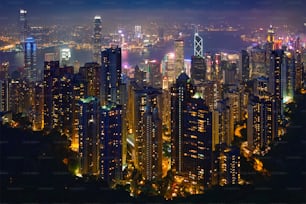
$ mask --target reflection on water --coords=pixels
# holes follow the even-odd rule
[[[234,32],[211,32],[207,33],[202,33],[202,37],[204,38],[204,52],[208,52],[214,53],[220,51],[238,51],[246,47],[248,45],[241,40],[238,33]],[[149,58],[152,59],[161,60],[165,54],[169,52],[173,52],[173,43],[170,42],[162,48],[151,48],[146,52],[142,53],[138,52],[131,52],[126,50],[122,51],[122,62],[123,66],[134,66],[138,64],[144,60]],[[0,52],[0,62],[9,61],[10,65],[10,72],[11,72],[23,67],[24,56],[23,53],[18,53]],[[81,66],[85,63],[92,61],[92,52],[89,50],[79,50],[72,48],[71,51],[71,65],[75,61],[79,61]],[[37,66],[38,70],[43,70],[43,66],[44,58],[45,53],[58,52],[58,48],[54,47],[52,48],[47,48],[42,50],[38,50],[37,55]],[[193,36],[184,39],[185,45],[184,54],[186,59],[190,59],[193,54]]]

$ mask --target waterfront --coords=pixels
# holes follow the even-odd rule
[[[222,51],[229,52],[238,52],[242,49],[246,49],[248,44],[240,39],[240,32],[206,32],[202,34],[204,41],[204,52],[209,52],[214,53]],[[141,62],[145,59],[152,59],[161,60],[165,54],[169,52],[173,52],[173,43],[168,41],[164,46],[160,47],[153,47],[148,49],[148,52],[134,52],[123,50],[122,55],[122,65],[124,66],[133,67]],[[10,73],[23,67],[23,60],[24,56],[23,53],[11,52],[0,52],[0,62],[9,61],[10,65],[9,70]],[[82,67],[84,63],[92,61],[92,51],[89,49],[81,49],[71,48],[71,57],[70,62],[72,66],[75,61],[78,61]],[[52,47],[48,48],[41,49],[37,51],[37,66],[38,70],[43,70],[44,57],[45,53],[59,52],[59,47]],[[193,36],[189,36],[184,39],[185,45],[184,49],[184,53],[185,59],[190,59],[193,54]]]

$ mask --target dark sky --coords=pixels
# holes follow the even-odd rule
[[[27,9],[29,13],[28,17],[32,19],[32,23],[36,20],[46,21],[51,20],[80,19],[81,21],[87,18],[91,19],[93,15],[97,14],[105,18],[114,18],[118,20],[132,17],[137,14],[143,17],[156,17],[163,16],[170,17],[172,13],[175,17],[188,19],[197,15],[201,18],[235,18],[246,19],[256,21],[258,16],[262,18],[266,16],[268,19],[277,20],[288,20],[290,23],[296,20],[301,22],[306,21],[306,5],[305,0],[0,0],[0,22],[15,22],[18,15],[18,10],[21,8]]]

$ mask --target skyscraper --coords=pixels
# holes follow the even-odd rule
[[[183,171],[183,152],[184,128],[187,122],[184,116],[184,112],[186,109],[186,105],[187,101],[191,99],[195,92],[195,89],[189,77],[185,73],[181,73],[177,79],[175,84],[171,88],[171,124],[172,146],[172,162],[171,160],[172,165],[178,173]]]
[[[135,120],[134,124],[136,125],[135,131],[136,151],[136,162],[135,166],[140,170],[145,179],[150,181],[156,179],[160,179],[162,175],[162,119],[161,114],[162,110],[162,106],[161,89],[157,89],[150,87],[146,87],[144,88],[135,90],[135,105],[134,109],[135,111]]]
[[[102,32],[101,17],[99,16],[95,16],[94,19],[94,26],[93,43],[93,62],[95,62],[101,64],[101,53],[102,37],[101,30]]]
[[[27,10],[23,9],[20,9],[19,12],[19,27],[20,35],[19,39],[21,44],[22,44],[26,41],[25,40],[28,36],[28,32],[27,15]]]
[[[191,77],[194,81],[196,85],[201,82],[203,82],[206,78],[206,66],[205,59],[201,56],[192,56],[191,61]]]
[[[269,82],[269,86],[268,90],[272,96],[272,113],[273,111],[272,118],[272,123],[273,121],[272,130],[272,137],[275,138],[278,136],[278,130],[279,126],[282,122],[283,112],[283,103],[282,105],[283,98],[284,80],[282,74],[284,71],[284,63],[283,65],[284,51],[282,50],[273,50],[271,53],[270,63]]]
[[[174,41],[174,54],[175,60],[174,73],[176,79],[184,70],[184,41],[182,39],[178,39]]]
[[[31,82],[34,82],[38,80],[38,75],[36,67],[36,53],[37,49],[35,39],[31,37],[27,37],[24,44],[24,66],[26,75],[26,79]]]
[[[101,101],[101,105],[105,105],[110,102],[116,104],[120,104],[120,95],[121,77],[121,73],[122,69],[121,64],[121,50],[122,49],[117,46],[112,46],[111,48],[105,49],[102,53],[102,57],[101,62],[102,60],[101,75],[101,84],[100,93]]]
[[[199,35],[197,26],[195,31],[194,38],[194,56],[203,57],[203,38]]]
[[[79,117],[80,121],[79,128],[79,151],[81,162],[80,171],[82,175],[99,175],[99,154],[100,142],[99,144],[100,134],[99,109],[100,105],[98,99],[94,97],[88,97],[80,100],[80,113]]]
[[[110,184],[113,182],[122,178],[122,106],[119,105],[115,106],[109,105],[107,106],[103,106],[100,111],[100,128],[101,126],[100,141],[99,164],[100,174],[103,179]]]

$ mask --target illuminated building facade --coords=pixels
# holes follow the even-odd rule
[[[136,145],[136,162],[135,166],[139,169],[145,179],[151,181],[151,180],[160,179],[162,175],[162,116],[161,118],[162,106],[161,89],[157,89],[150,87],[146,87],[144,88],[135,90],[135,121],[136,129],[135,139]]]
[[[102,37],[102,33],[101,35],[102,30],[102,26],[101,17],[99,16],[95,16],[94,19],[94,25],[93,42],[93,62],[95,62],[99,64],[101,64],[101,55]]]
[[[250,66],[249,68],[250,61],[248,52],[245,50],[241,50],[239,58],[239,77],[238,77],[240,82],[244,82],[248,80],[249,80],[250,76]]]
[[[99,146],[100,146],[99,159],[99,164],[100,174],[103,180],[104,180],[110,184],[113,182],[122,178],[122,106],[113,106],[109,105],[101,108],[100,113],[100,126],[101,128]]]
[[[181,173],[184,171],[184,148],[184,130],[186,130],[185,126],[187,122],[183,115],[186,110],[187,101],[191,99],[195,92],[195,88],[191,82],[190,78],[188,77],[186,73],[181,73],[177,79],[175,84],[171,88],[171,136],[172,144],[171,153],[172,155],[171,160],[171,164],[173,168],[176,172]]]
[[[162,86],[162,75],[160,69],[160,63],[156,60],[146,60],[145,63],[145,70],[147,71],[147,75],[149,75],[145,78],[147,78],[148,86],[151,86],[155,88],[161,88]]]
[[[53,81],[53,77],[55,77],[56,70],[60,69],[59,68],[59,61],[45,61],[44,64],[44,79],[43,83],[44,87],[44,129],[47,130],[51,130],[53,122],[52,121],[52,99]]]
[[[99,141],[100,137],[99,112],[100,103],[97,98],[93,97],[88,97],[79,101],[80,105],[80,110],[79,121],[80,119],[79,128],[79,150],[80,162],[81,166],[80,167],[80,171],[82,175],[99,175],[99,151],[100,145]]]
[[[78,152],[79,146],[79,127],[80,121],[79,117],[80,111],[80,107],[79,100],[86,97],[87,95],[87,81],[83,78],[81,74],[74,74],[72,82],[73,90],[72,94],[73,98],[72,103],[72,125],[71,144],[71,149],[76,152]]]
[[[272,132],[273,136],[271,137],[276,138],[278,135],[278,130],[279,126],[282,122],[283,114],[283,93],[284,77],[282,73],[284,72],[284,63],[283,65],[284,51],[282,50],[273,50],[271,54],[270,70],[269,77],[269,86],[268,90],[272,96],[272,120],[273,124],[272,125]]]
[[[174,41],[174,57],[175,61],[174,70],[174,75],[175,79],[183,72],[185,71],[184,66],[184,41],[182,39],[178,39]]]
[[[214,163],[214,168],[213,173],[214,171],[213,183],[220,186],[231,185],[235,185],[239,184],[240,178],[240,150],[237,148],[233,147],[229,147],[225,144],[218,144],[216,147]]]
[[[19,37],[20,43],[26,42],[25,41],[28,36],[29,32],[29,30],[27,22],[27,10],[23,9],[20,9],[19,12],[19,23],[20,39]]]
[[[203,57],[203,38],[199,35],[198,30],[198,28],[196,28],[194,36],[194,56],[201,57]]]
[[[101,69],[101,65],[97,64],[99,63],[92,62],[94,63],[85,63],[84,67],[81,67],[79,71],[82,76],[87,83],[87,92],[88,96],[94,96],[99,98],[100,94],[100,88],[101,82],[100,84]]]
[[[101,101],[101,105],[105,105],[110,102],[111,103],[120,104],[120,97],[121,75],[121,70],[122,72],[121,63],[121,50],[122,49],[117,46],[113,46],[110,48],[108,48],[103,51],[102,50],[101,58],[102,57],[101,61],[102,65],[101,72],[101,78],[100,83],[101,81],[100,93]]]
[[[9,110],[9,83],[6,79],[5,81],[1,80],[0,81],[0,112],[4,112]]]
[[[257,77],[254,82],[254,87],[253,94],[255,95],[250,95],[249,100],[247,111],[248,115],[247,122],[247,136],[248,144],[249,148],[253,150],[256,149],[258,153],[264,153],[273,140],[273,136],[272,127],[273,123],[272,118],[272,104],[271,95],[268,90],[269,86],[269,79],[266,77]]]
[[[191,59],[191,77],[194,81],[196,85],[201,82],[205,81],[206,77],[206,66],[205,59],[201,56],[192,56]]]
[[[162,61],[161,62],[161,68],[163,79],[163,89],[168,89],[175,81],[177,77],[176,75],[175,68],[175,54],[173,53],[167,53],[164,57]]]
[[[32,130],[35,131],[39,131],[43,130],[44,126],[44,92],[43,94],[44,88],[43,83],[38,83],[38,82],[34,84],[33,89],[33,100],[32,109],[33,115],[32,126]]]
[[[9,81],[9,91],[8,89],[9,97],[9,110],[13,112],[11,113],[23,113],[28,114],[31,107],[30,100],[30,90],[29,85],[26,80],[20,79],[13,79]]]
[[[228,145],[230,145],[234,138],[234,134],[233,127],[232,128],[233,123],[230,123],[230,107],[226,104],[226,100],[222,100],[217,102],[217,108],[213,110],[213,139],[212,137],[213,150],[215,150],[215,145],[222,143],[224,143]]]
[[[304,75],[302,59],[302,55],[301,51],[299,51],[297,50],[295,54],[296,58],[295,65],[295,90],[298,90],[302,88],[303,86],[303,75]],[[306,63],[306,62],[304,63],[305,65]]]
[[[186,104],[186,108],[184,111],[184,123],[182,144],[182,171],[179,173],[187,174],[191,181],[195,181],[201,191],[204,190],[204,185],[206,186],[211,183],[212,157],[212,114],[208,108],[205,104],[204,100],[195,95],[194,98],[187,100]]]
[[[9,63],[10,62],[6,61],[2,63],[1,62],[0,69],[0,80],[8,80],[9,74],[9,70],[8,72],[9,68]]]
[[[35,39],[31,37],[29,37],[25,39],[24,46],[24,66],[26,75],[26,79],[30,82],[36,82],[38,79],[38,75],[36,67],[36,53],[37,49]]]
[[[70,62],[71,55],[71,51],[70,48],[61,48],[60,51],[60,65],[61,67],[68,66]]]

